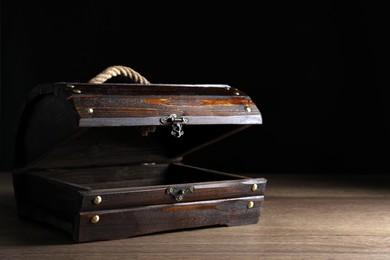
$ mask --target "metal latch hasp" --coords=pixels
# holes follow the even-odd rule
[[[171,134],[175,137],[179,138],[180,137],[184,134],[184,131],[182,129],[182,124],[187,124],[189,120],[185,117],[178,116],[175,114],[171,114],[167,117],[159,119],[161,123],[166,125],[168,124],[172,125],[172,129]]]

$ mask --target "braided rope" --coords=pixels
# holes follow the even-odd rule
[[[134,70],[128,67],[117,65],[113,66],[111,66],[107,68],[97,75],[91,79],[90,78],[89,83],[102,83],[106,82],[110,78],[118,76],[122,76],[130,78],[133,82],[143,84],[150,84],[150,82],[140,74]]]

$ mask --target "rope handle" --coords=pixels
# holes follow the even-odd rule
[[[115,65],[107,68],[97,75],[88,81],[88,83],[100,83],[100,84],[105,82],[112,77],[121,76],[130,78],[133,82],[143,84],[150,84],[150,82],[144,77],[141,74],[129,67],[119,65]]]

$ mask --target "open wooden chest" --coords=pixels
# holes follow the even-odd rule
[[[182,159],[190,153],[238,132],[252,125],[262,124],[261,113],[249,96],[235,88],[225,85],[138,84],[116,83],[95,84],[85,83],[54,83],[36,86],[28,97],[21,117],[16,143],[16,154],[14,176],[14,189],[19,215],[53,225],[70,233],[74,241],[82,242],[117,239],[152,233],[198,227],[209,227],[219,225],[233,226],[258,223],[264,198],[266,178],[252,178],[183,164]]]

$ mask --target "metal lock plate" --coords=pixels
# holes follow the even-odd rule
[[[168,187],[166,192],[171,195],[178,201],[182,201],[184,200],[186,195],[194,192],[195,188],[192,186],[188,187]]]

